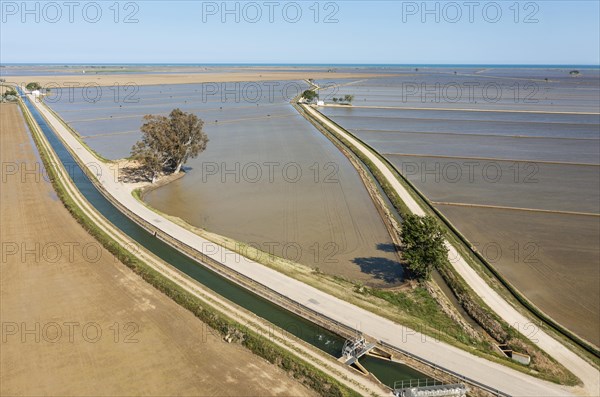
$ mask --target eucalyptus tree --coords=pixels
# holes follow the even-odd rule
[[[133,158],[139,161],[141,165],[146,171],[149,178],[154,182],[160,173],[179,173],[183,165],[191,158],[195,158],[206,149],[209,139],[203,131],[204,122],[193,113],[187,113],[175,108],[168,116],[152,115],[144,115],[144,122],[140,129],[142,133],[142,139],[133,146],[131,153]]]

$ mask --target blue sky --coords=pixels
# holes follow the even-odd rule
[[[414,1],[285,1],[227,2],[224,7],[222,1],[75,1],[76,5],[66,6],[64,0],[29,2],[23,7],[22,2],[1,0],[0,63],[32,62],[83,63],[338,63],[457,64],[584,64],[598,65],[600,56],[599,1],[456,1]]]

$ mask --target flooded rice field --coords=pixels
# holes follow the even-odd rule
[[[395,74],[388,77],[361,80],[335,79],[319,81],[321,87],[330,87],[321,91],[321,98],[331,103],[332,98],[350,94],[355,96],[353,103],[356,106],[448,108],[490,110],[504,109],[513,110],[521,110],[588,112],[597,113],[599,99],[597,90],[600,73],[599,68],[571,69],[525,68],[521,69],[501,68],[490,69],[478,68],[415,68],[394,70]],[[575,77],[569,73],[576,71],[580,73]]]
[[[145,198],[148,204],[162,212],[181,218],[193,225],[256,247],[266,252],[301,263],[324,272],[372,285],[396,285],[402,283],[402,271],[388,232],[357,172],[339,150],[289,105],[289,100],[306,87],[304,82],[280,82],[271,95],[264,87],[259,100],[250,101],[250,92],[235,98],[235,88],[228,94],[206,95],[206,85],[140,87],[137,102],[131,103],[105,98],[96,102],[59,100],[48,104],[79,134],[90,147],[106,158],[116,159],[128,156],[132,145],[140,138],[139,130],[144,114],[166,114],[176,107],[195,113],[205,121],[204,129],[210,140],[206,151],[186,164],[187,176],[148,193]]]
[[[597,165],[600,154],[600,140],[590,140],[566,139],[558,141],[554,139],[525,139],[512,137],[494,136],[475,136],[444,134],[428,134],[373,132],[356,132],[357,136],[366,141],[377,150],[385,154],[418,154],[426,156],[433,156],[498,160],[509,160],[569,163],[591,165]]]
[[[600,212],[600,166],[570,165],[525,161],[487,160],[409,156],[390,154],[386,158],[433,202],[449,202],[537,209],[555,211],[580,212],[596,214]]]
[[[92,148],[108,159],[117,159],[129,156],[131,147],[140,137],[139,129],[145,114],[166,115],[177,106],[184,111],[197,113],[205,122],[206,132],[212,124],[285,117],[295,114],[287,108],[285,99],[289,100],[307,85],[302,82],[258,82],[256,83],[217,83],[177,85],[98,87],[89,89],[55,90],[45,99],[46,103],[62,117],[83,139]]]
[[[598,265],[598,241],[600,241],[600,225],[598,217],[551,213],[527,212],[497,209],[477,208],[438,205],[438,207],[449,219],[515,287],[521,291],[540,308],[559,322],[596,345],[600,343],[597,324],[599,295],[598,284],[600,277],[600,269]]]
[[[600,309],[600,167],[600,89],[598,69],[584,69],[578,77],[571,76],[568,69],[499,69],[464,70],[420,70],[410,75],[380,78],[364,81],[337,81],[339,85],[324,91],[322,96],[339,97],[349,94],[355,95],[353,106],[322,107],[321,112],[355,134],[381,153],[420,190],[483,254],[514,285],[546,313],[590,342],[600,346],[600,331],[595,327]],[[517,99],[507,96],[495,102],[480,94],[451,101],[449,92],[452,82],[481,88],[494,82],[505,96],[518,87],[535,89],[538,101],[528,102],[524,91]]]

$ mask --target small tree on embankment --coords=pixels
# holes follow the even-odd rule
[[[309,103],[313,101],[314,99],[318,99],[319,96],[318,95],[315,91],[311,90],[305,90],[302,95],[303,98]]]
[[[141,127],[142,137],[132,148],[132,157],[140,162],[141,167],[145,170],[149,180],[154,182],[160,173],[179,173],[183,165],[188,159],[196,157],[205,150],[209,139],[202,129],[204,122],[194,114],[184,112],[179,109],[174,109],[168,117],[153,115],[144,116],[144,123]]]
[[[26,89],[30,91],[41,90],[42,88],[42,86],[37,82],[31,82],[26,85]]]
[[[420,280],[429,280],[432,271],[442,265],[446,259],[448,250],[444,244],[444,231],[438,223],[436,219],[428,215],[423,217],[411,214],[406,216],[402,225],[401,236],[404,246],[403,253],[408,265],[408,268],[414,277]]]

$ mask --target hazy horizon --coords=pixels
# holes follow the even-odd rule
[[[330,66],[343,67],[509,67],[517,68],[521,67],[534,68],[538,67],[549,68],[575,67],[590,68],[600,68],[600,63],[596,64],[556,64],[530,63],[526,64],[512,63],[499,64],[479,63],[466,63],[462,64],[442,63],[274,63],[267,62],[261,63],[237,62],[213,62],[199,63],[189,62],[179,63],[157,62],[122,62],[118,61],[112,62],[41,62],[0,62],[0,66],[98,66],[164,66],[303,66],[326,67]]]

